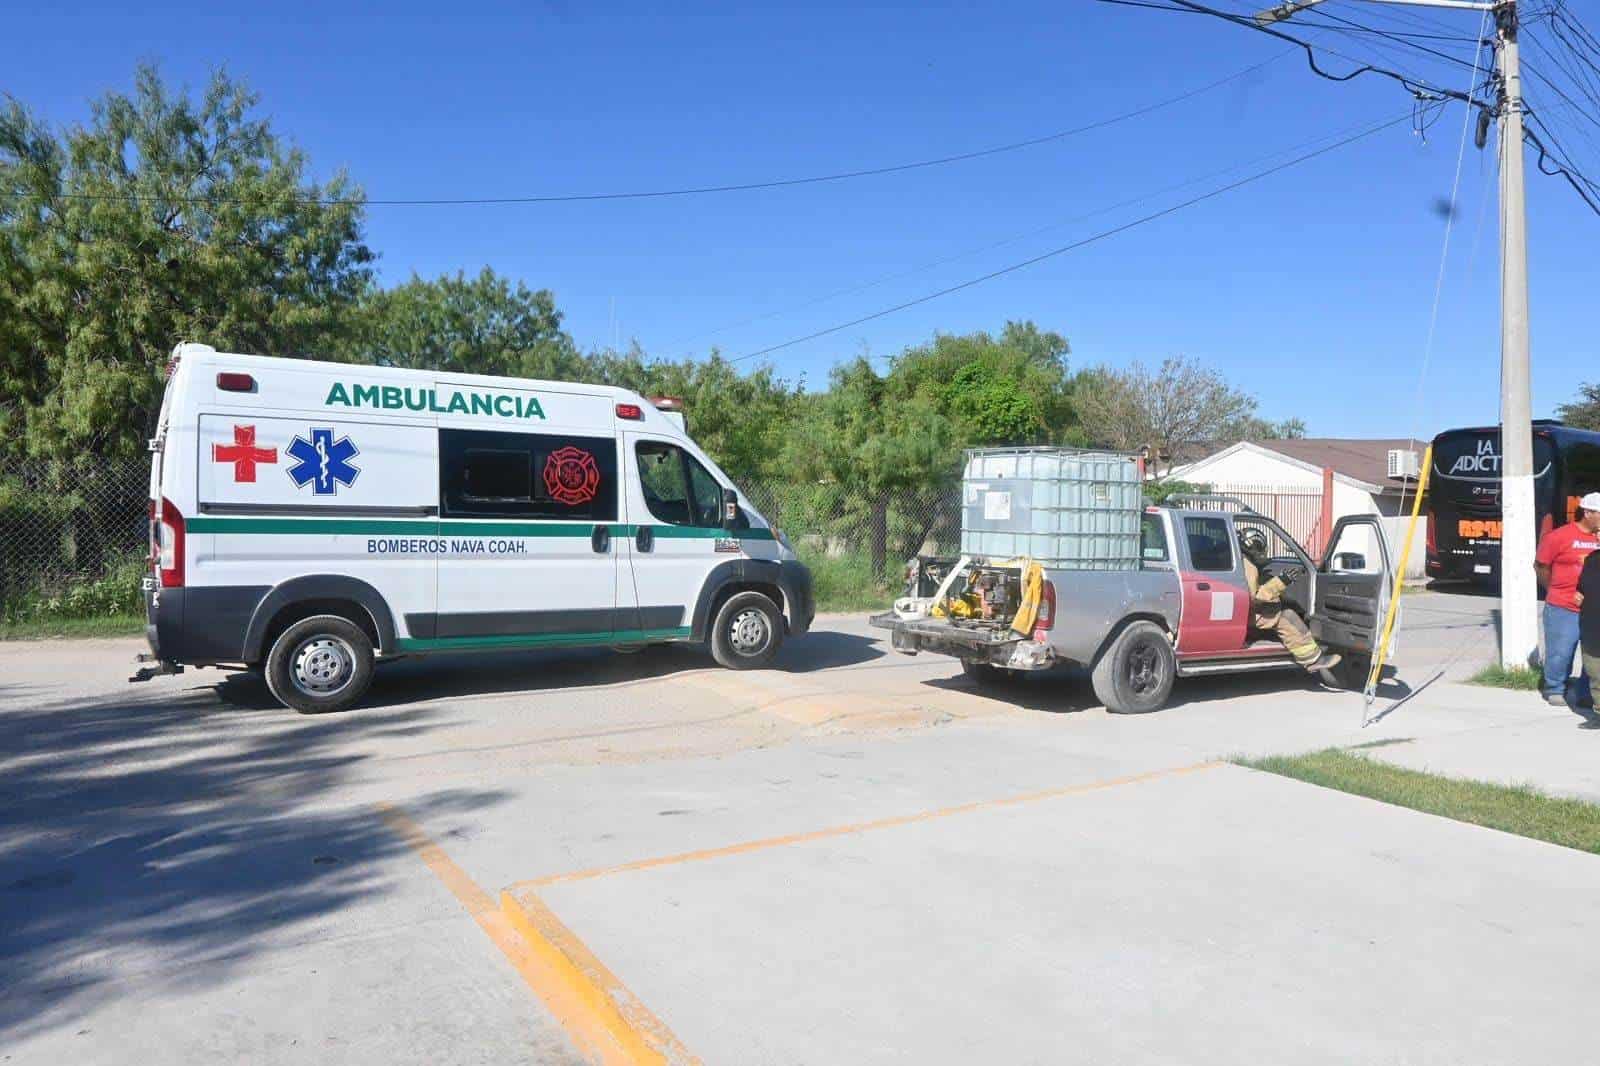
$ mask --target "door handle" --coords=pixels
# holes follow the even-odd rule
[[[636,546],[640,552],[649,553],[653,548],[654,537],[652,527],[648,526],[641,526],[638,531],[636,537]]]
[[[1195,588],[1200,591],[1208,591],[1212,588],[1209,582],[1198,582]]]
[[[604,525],[596,525],[591,536],[591,545],[594,552],[604,554],[609,552],[611,539],[611,533],[609,527]]]

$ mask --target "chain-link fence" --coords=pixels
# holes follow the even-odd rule
[[[12,621],[37,616],[66,615],[81,617],[133,613],[139,609],[139,584],[147,553],[147,493],[149,461],[141,457],[117,459],[87,458],[67,461],[0,460],[0,620]]]
[[[139,611],[138,582],[146,564],[149,460],[134,456],[126,459],[92,458],[72,462],[0,459],[0,620],[14,620],[34,615],[127,613]],[[921,552],[955,552],[959,541],[959,480],[932,488],[871,492],[847,484],[770,481],[742,485],[754,507],[785,533],[816,574],[820,604],[826,607],[859,607],[887,601],[886,588],[897,583],[905,559]]]

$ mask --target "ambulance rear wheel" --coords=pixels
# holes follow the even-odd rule
[[[777,604],[763,593],[747,591],[734,594],[719,609],[713,624],[710,644],[713,657],[720,664],[731,669],[757,669],[771,664],[781,646],[783,634],[783,618]]]
[[[1172,644],[1164,630],[1153,622],[1141,620],[1128,624],[1094,665],[1091,678],[1096,697],[1113,713],[1146,713],[1161,709],[1169,698],[1176,676],[1176,661]]]
[[[374,671],[374,652],[370,638],[359,626],[338,615],[317,615],[292,624],[274,641],[266,661],[264,673],[269,690],[283,704],[304,714],[337,712],[351,706],[369,687]]]

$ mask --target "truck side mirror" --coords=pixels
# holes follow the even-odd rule
[[[732,489],[722,489],[722,525],[725,530],[731,532],[738,527],[741,512],[736,491]]]

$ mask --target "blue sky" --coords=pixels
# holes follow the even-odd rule
[[[1368,75],[1340,85],[1317,78],[1280,43],[1216,20],[1073,0],[1048,4],[694,5],[529,4],[513,9],[470,4],[350,7],[285,0],[264,14],[217,15],[215,5],[85,6],[72,15],[12,14],[0,54],[0,86],[54,122],[83,120],[91,95],[129,87],[135,62],[158,61],[169,80],[199,87],[218,64],[251,82],[278,131],[306,150],[319,177],[343,166],[375,198],[502,196],[600,192],[766,180],[901,163],[1038,136],[1142,107],[1270,59],[1257,73],[1135,120],[1032,148],[925,170],[794,188],[640,201],[438,208],[370,207],[368,236],[385,282],[488,266],[554,292],[580,345],[636,340],[653,355],[743,354],[813,332],[1036,255],[1279,161],[1286,149],[1408,112],[1401,87]],[[1029,318],[1070,338],[1074,366],[1192,355],[1258,396],[1266,417],[1302,416],[1315,436],[1403,435],[1498,419],[1497,219],[1493,154],[1468,147],[1435,348],[1422,404],[1417,389],[1445,222],[1434,205],[1449,193],[1464,112],[1455,106],[1419,137],[1407,123],[1161,220],[980,286],[765,357],[786,375],[822,383],[831,364],[862,350],[885,356],[934,333],[997,329],[1009,318]],[[1545,415],[1585,380],[1600,380],[1591,324],[1600,221],[1557,179],[1539,177],[1529,165],[1535,412]],[[1366,38],[1315,34],[1335,49],[1465,89],[1471,71]],[[1353,0],[1332,0],[1324,9],[1392,29],[1473,35],[1476,14],[1429,13],[1430,27]],[[1115,211],[1107,206],[1241,164],[1242,169]],[[817,298],[897,273],[904,275],[833,300]],[[1028,235],[924,270],[925,264]]]

